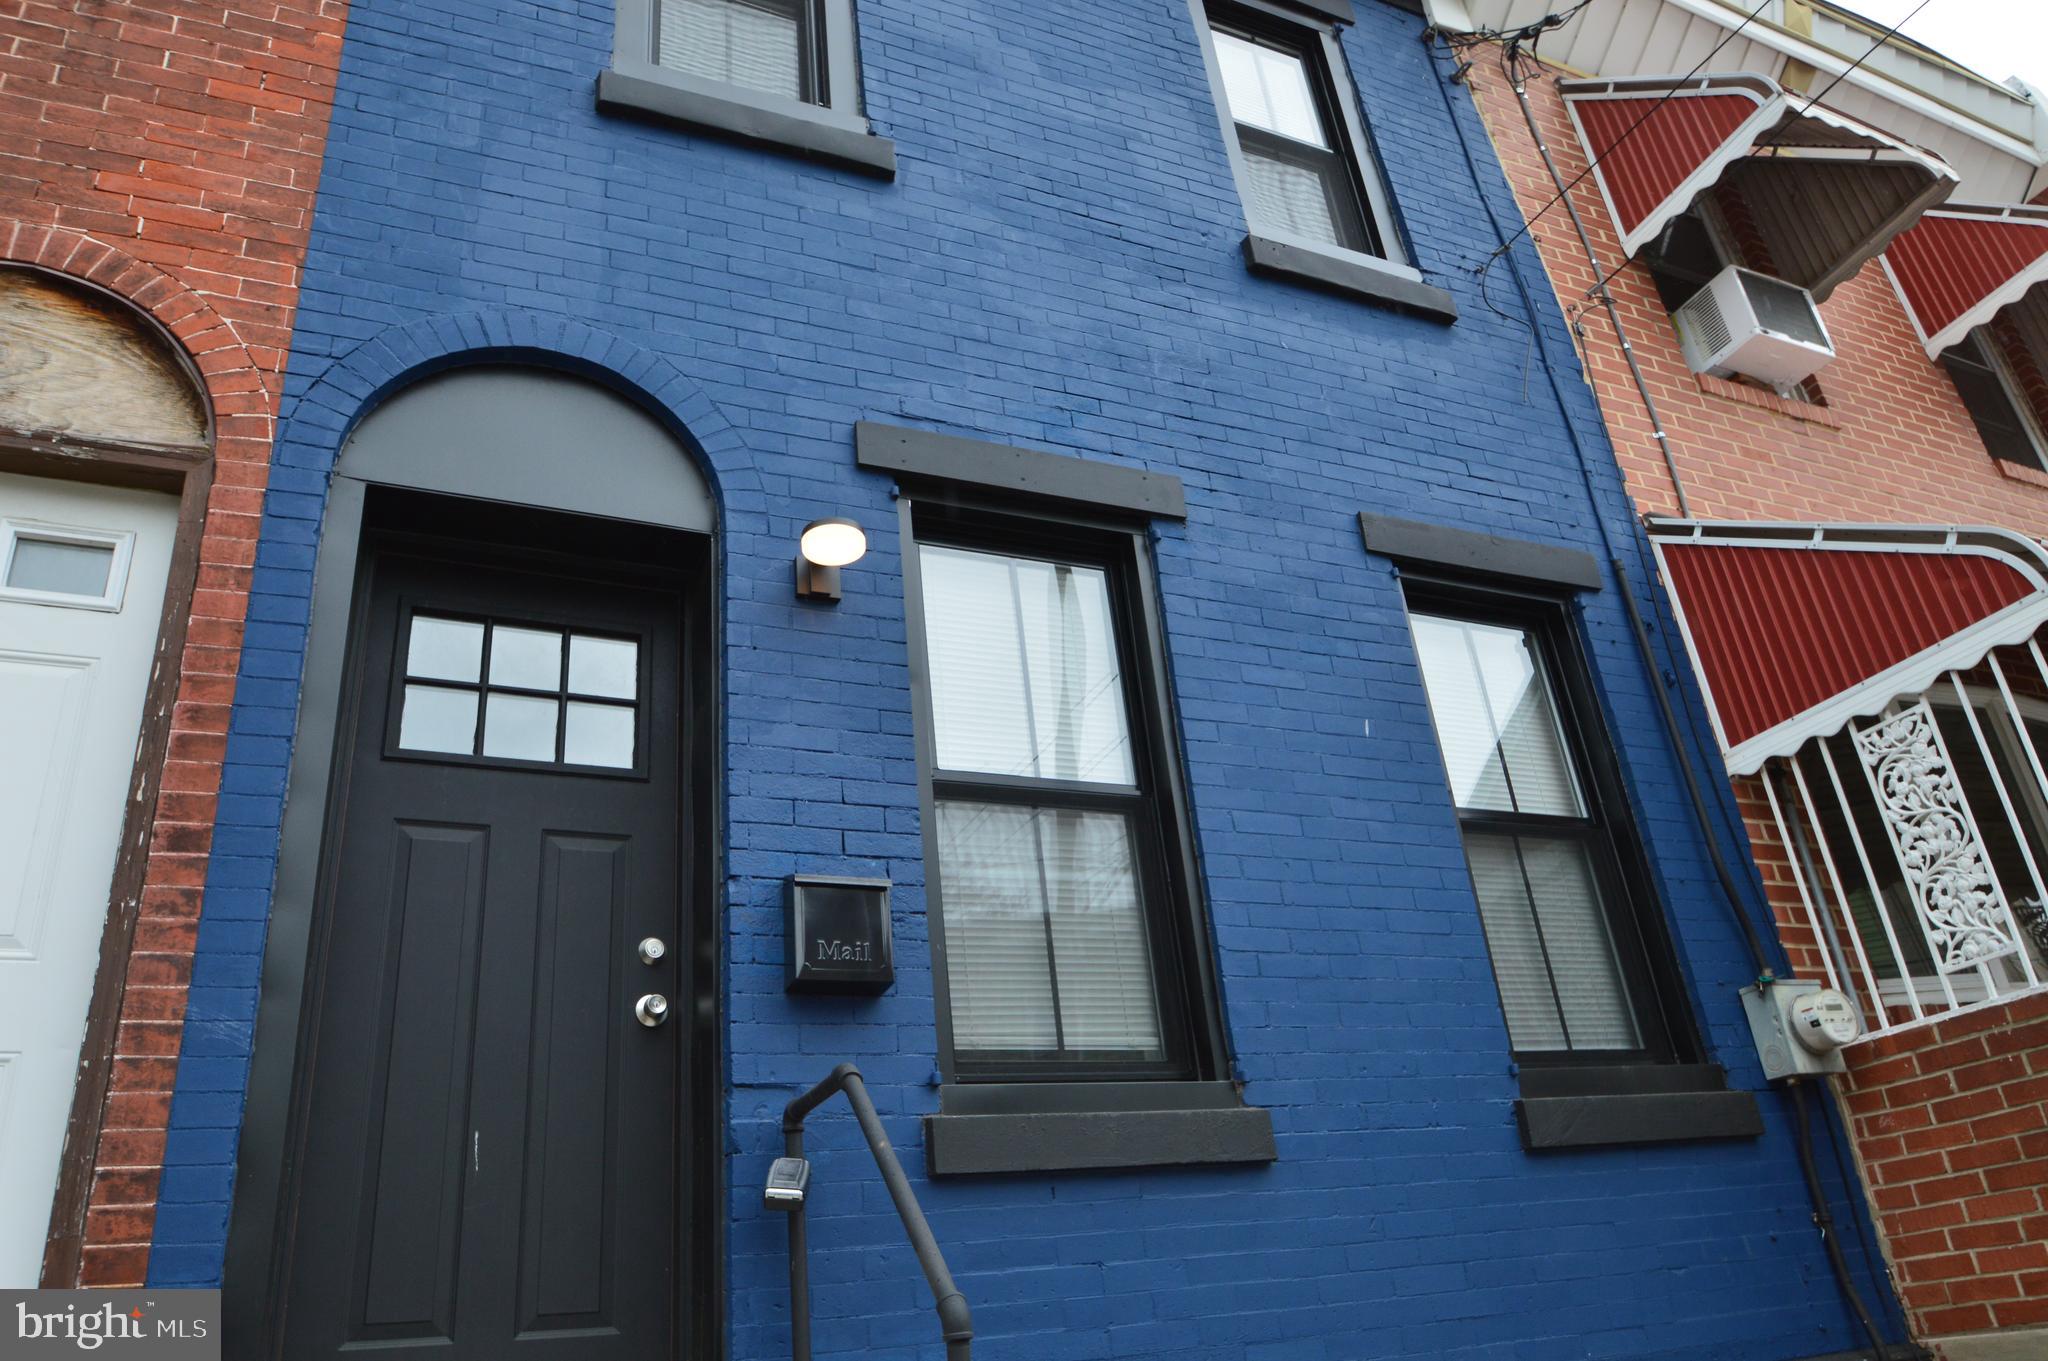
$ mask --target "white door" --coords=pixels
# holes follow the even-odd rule
[[[143,710],[177,522],[177,501],[163,494],[0,474],[0,1288],[26,1288],[37,1283]]]

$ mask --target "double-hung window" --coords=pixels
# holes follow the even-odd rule
[[[853,0],[618,0],[613,65],[599,79],[599,107],[645,114],[881,174],[894,174],[893,146],[870,131],[862,109]]]
[[[807,103],[821,103],[824,92],[816,44],[819,16],[814,0],[658,0],[655,40],[656,61],[662,67]]]
[[[1578,1064],[1619,1060],[1668,1061],[1675,1057],[1672,1035],[1644,942],[1643,915],[1632,899],[1610,803],[1611,782],[1598,777],[1588,757],[1587,736],[1593,725],[1589,700],[1568,648],[1561,609],[1552,603],[1479,601],[1410,586],[1410,621],[1433,722],[1448,775],[1472,882],[1514,1053],[1521,1062]]]
[[[1186,882],[1172,863],[1178,832],[1163,790],[1155,668],[1141,637],[1134,535],[1019,532],[1007,523],[949,518],[920,522],[911,573],[912,605],[922,664],[924,741],[930,792],[934,958],[942,1037],[954,1081],[1189,1078],[1203,1075],[1190,1020]]]
[[[1398,248],[1388,227],[1384,192],[1363,140],[1363,130],[1349,95],[1341,50],[1329,25],[1265,7],[1220,3],[1206,5],[1207,38],[1217,83],[1216,96],[1227,115],[1225,128],[1233,145],[1239,188],[1253,232],[1399,261]]]
[[[1996,459],[2037,470],[2048,470],[2048,443],[1994,336],[1980,326],[1941,354],[1940,362],[1949,374],[1989,453]]]

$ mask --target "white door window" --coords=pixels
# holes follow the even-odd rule
[[[165,494],[0,474],[0,771],[0,1045],[0,1289],[37,1284],[157,634],[177,521],[177,502]]]

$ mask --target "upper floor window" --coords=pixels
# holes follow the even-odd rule
[[[1193,1078],[1206,1075],[1188,889],[1176,849],[1185,842],[1167,785],[1159,705],[1136,573],[1136,536],[926,516],[919,529],[910,591],[920,653],[931,828],[935,989],[951,1079]]]
[[[853,0],[618,0],[612,67],[599,75],[597,98],[600,109],[644,115],[888,177],[894,176],[894,144],[874,134],[863,112]]]
[[[1349,91],[1349,78],[1334,31],[1325,23],[1296,18],[1262,5],[1219,2],[1206,5],[1207,36],[1241,195],[1253,232],[1395,260],[1400,258],[1389,223],[1384,191],[1365,144],[1363,128]]]
[[[659,0],[655,39],[656,62],[662,67],[807,103],[823,103],[814,39],[820,26],[816,0]]]
[[[1978,327],[1940,355],[1940,362],[1948,372],[1988,451],[1994,458],[2037,470],[2048,471],[2048,441],[1997,339],[1983,327]]]
[[[1674,312],[1732,263],[1739,263],[1738,253],[1726,242],[1726,230],[1715,221],[1706,194],[1689,208],[1671,219],[1640,253],[1667,312]]]
[[[1590,760],[1588,689],[1565,644],[1562,613],[1553,603],[1477,600],[1410,587],[1411,625],[1434,726],[1447,770],[1473,885],[1514,1052],[1521,1062],[1580,1063],[1619,1060],[1674,1061],[1678,1050],[1661,998],[1644,916],[1624,865],[1617,818],[1618,792]]]

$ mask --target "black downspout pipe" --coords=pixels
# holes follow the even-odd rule
[[[1721,850],[1685,737],[1669,699],[1625,565],[1618,556],[1612,560],[1643,660],[1648,668],[1663,720],[1673,740],[1695,814],[1705,836],[1715,871],[1756,966],[1759,982],[1767,984],[1774,977],[1761,939],[1743,904],[1737,880]],[[1795,1079],[1784,1087],[1794,1118],[1797,1152],[1812,1209],[1812,1217],[1842,1295],[1872,1347],[1872,1361],[1884,1361],[1889,1353],[1880,1331],[1859,1292],[1841,1246],[1828,1196],[1816,1167],[1804,1079]]]
[[[1716,876],[1730,909],[1740,929],[1760,982],[1775,976],[1765,945],[1744,904],[1744,895],[1736,875],[1723,853],[1689,748],[1685,732],[1673,708],[1625,565],[1618,555],[1611,560],[1634,633],[1664,723],[1676,751],[1694,814],[1703,834]]]
[[[893,1151],[857,1067],[850,1063],[838,1065],[825,1079],[787,1104],[782,1121],[786,1156],[803,1158],[803,1123],[809,1114],[836,1093],[843,1090],[870,1148],[934,1298],[949,1361],[970,1361],[973,1332],[970,1308],[954,1282],[907,1177]],[[789,1239],[792,1349],[793,1361],[811,1361],[810,1316],[807,1264],[807,1229],[801,1204],[790,1215]]]

